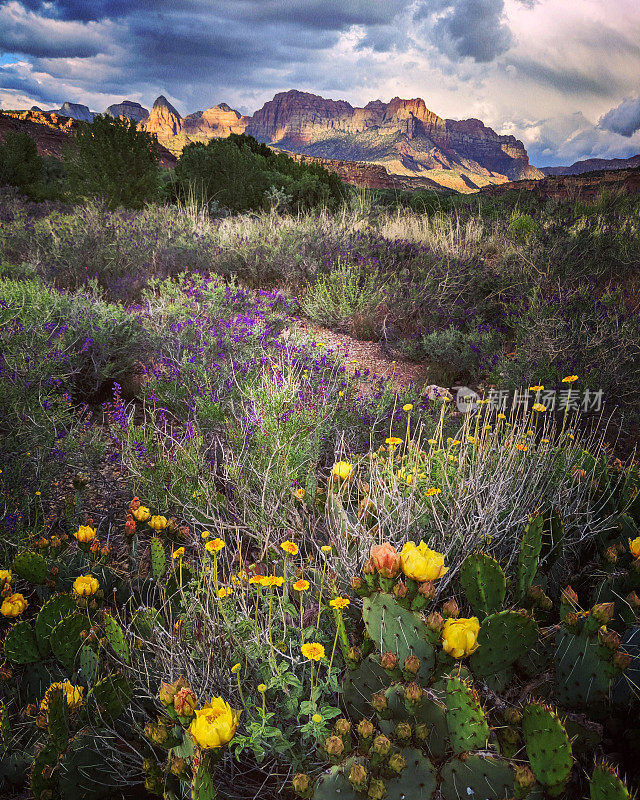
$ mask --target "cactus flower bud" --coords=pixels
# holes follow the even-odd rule
[[[186,776],[187,773],[188,763],[186,759],[175,756],[173,756],[170,761],[170,772],[174,775],[178,777]]]
[[[186,717],[191,717],[194,715],[197,704],[197,699],[195,693],[188,687],[182,687],[176,694],[173,702],[175,711],[181,716]]]
[[[578,614],[574,612],[570,612],[565,615],[563,619],[563,623],[568,630],[575,633],[578,633],[580,629],[580,624]]]
[[[625,598],[630,607],[636,610],[640,608],[640,597],[634,590]]]
[[[423,698],[423,688],[414,682],[413,682],[406,685],[404,689],[404,695],[406,703],[410,706],[414,707],[420,704]]]
[[[579,607],[579,602],[578,597],[576,593],[570,585],[562,591],[561,596],[561,603],[570,606],[575,609]]]
[[[334,729],[335,733],[340,736],[345,736],[349,734],[351,730],[351,722],[344,718],[340,718],[335,722]]]
[[[618,650],[614,655],[613,660],[613,664],[617,669],[622,671],[626,669],[630,666],[631,662],[631,657],[628,653]]]
[[[381,657],[380,663],[383,669],[388,672],[395,671],[398,667],[398,658],[396,654],[392,652],[385,652]]]
[[[452,598],[445,602],[442,607],[442,615],[445,619],[448,618],[458,618],[460,614],[460,610],[456,600]]]
[[[365,563],[363,567],[363,575],[375,575],[375,565],[370,557]]]
[[[418,592],[425,600],[431,600],[435,597],[436,593],[436,589],[435,584],[431,581],[424,581],[419,585]]]
[[[391,742],[388,737],[383,734],[379,734],[374,738],[372,749],[374,753],[380,756],[386,757],[390,751],[391,747]]]
[[[618,559],[618,554],[616,546],[610,546],[605,552],[604,557],[607,562],[612,565],[617,563]]]
[[[179,686],[177,684],[180,679],[173,684],[167,683],[161,680],[161,683],[159,693],[159,698],[163,705],[167,706],[173,705],[174,698],[179,690],[184,684],[184,683]]]
[[[429,629],[435,633],[439,633],[442,629],[444,625],[444,619],[440,613],[436,612],[433,612],[427,616],[426,620],[426,624]]]
[[[351,587],[353,591],[357,593],[361,591],[363,587],[363,582],[361,577],[357,576],[353,576],[351,579]]]
[[[413,676],[417,675],[421,665],[420,659],[416,655],[412,654],[406,657],[404,662],[403,667],[404,672],[409,674]]]
[[[344,743],[341,737],[335,735],[331,735],[325,739],[324,748],[331,761],[337,763],[343,755],[345,748]]]
[[[414,736],[417,742],[424,743],[428,740],[431,730],[430,726],[424,723],[420,723],[415,726]]]
[[[617,650],[620,645],[620,636],[614,630],[608,631],[603,627],[598,630],[598,638],[600,645],[612,651]]]
[[[369,776],[365,766],[356,762],[351,767],[348,778],[349,782],[356,791],[357,792],[364,792],[367,788]]]
[[[372,694],[371,704],[376,712],[381,713],[385,712],[388,707],[388,702],[384,692],[379,692]]]
[[[387,794],[386,789],[385,783],[380,779],[372,779],[370,783],[368,792],[367,797],[371,800],[384,800]]]
[[[393,588],[393,593],[394,597],[398,600],[403,599],[407,596],[408,590],[406,583],[402,580],[401,580],[395,584]]]
[[[516,725],[520,723],[522,719],[522,713],[519,709],[513,708],[507,708],[503,713],[503,715],[505,722],[511,725]]]
[[[365,739],[371,738],[373,734],[375,729],[373,725],[369,720],[365,718],[360,721],[357,727],[357,732],[360,738]]]
[[[297,795],[305,800],[313,796],[313,786],[310,777],[304,773],[297,773],[292,780],[292,788]]]
[[[613,601],[608,603],[603,603],[592,606],[591,615],[600,625],[605,625],[612,620],[614,612],[614,605]]]
[[[400,744],[404,744],[408,743],[411,739],[412,735],[412,731],[410,723],[405,722],[401,722],[396,725],[394,733],[396,739]]]
[[[406,758],[398,751],[390,756],[388,763],[389,769],[394,773],[398,775],[406,768],[407,764]]]
[[[522,765],[514,764],[515,777],[515,788],[521,790],[526,789],[527,793],[535,785],[536,779],[534,774],[528,765]],[[519,794],[516,796],[524,796],[524,792],[523,794]]]

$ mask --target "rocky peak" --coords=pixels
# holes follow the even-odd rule
[[[106,109],[106,113],[114,117],[125,117],[136,122],[141,122],[149,116],[149,111],[140,104],[134,101],[124,100],[120,103],[111,105]]]
[[[141,127],[150,132],[155,134],[160,138],[166,138],[177,135],[182,129],[182,118],[180,114],[164,96],[160,95],[155,101],[151,111],[146,119],[141,123]]]
[[[63,116],[82,121],[92,121],[95,115],[86,105],[74,103],[67,101],[62,105],[57,113]]]

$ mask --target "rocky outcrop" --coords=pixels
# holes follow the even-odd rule
[[[227,104],[223,103],[202,111],[198,111],[183,118],[182,123],[182,131],[188,136],[202,136],[206,138],[224,138],[233,133],[241,134],[245,131],[248,119],[235,110],[231,109]]]
[[[363,108],[355,108],[345,101],[328,100],[317,95],[292,90],[278,94],[251,117],[245,131],[261,141],[278,145],[290,150],[322,157],[385,163],[389,171],[399,174],[421,173],[431,170],[455,170],[505,179],[534,178],[542,177],[538,170],[530,165],[524,145],[512,136],[501,136],[478,120],[444,120],[428,109],[421,97],[407,100],[396,97],[389,102],[372,101]]]
[[[549,167],[544,167],[540,169],[546,176],[557,176],[582,174],[593,171],[627,169],[640,167],[640,154],[627,158],[602,159],[596,158],[578,161],[569,166]]]
[[[140,104],[133,101],[125,100],[120,103],[111,105],[106,109],[106,113],[114,117],[124,117],[139,123],[146,119],[149,115],[149,110],[145,108]]]
[[[86,105],[69,102],[65,102],[58,111],[61,116],[65,116],[80,121],[92,121],[95,115]]]
[[[523,180],[485,188],[481,193],[493,196],[498,196],[508,191],[520,191],[528,193],[533,193],[542,200],[551,199],[574,201],[592,200],[603,191],[613,194],[635,194],[640,193],[640,168],[632,169],[595,172],[586,174],[559,176],[548,176],[541,180]]]
[[[173,136],[179,135],[182,129],[183,120],[179,113],[162,94],[155,101],[151,111],[146,119],[141,124],[141,128],[157,135],[159,140],[171,138]]]

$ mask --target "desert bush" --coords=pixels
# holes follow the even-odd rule
[[[418,346],[420,355],[428,360],[439,373],[432,377],[449,385],[457,380],[466,379],[489,372],[500,358],[505,341],[505,334],[499,330],[488,326],[478,325],[475,329],[463,330],[451,326],[446,329],[423,334]]]
[[[8,132],[0,146],[0,184],[8,184],[24,190],[42,179],[44,171],[43,159],[39,156],[35,142],[25,133]]]
[[[68,145],[64,158],[67,179],[72,192],[80,198],[103,198],[111,210],[121,206],[128,208],[141,208],[145,202],[155,199],[158,191],[158,160],[157,141],[154,136],[138,129],[135,122],[124,118],[114,118],[108,115],[97,115],[91,123],[82,123],[72,143]]]

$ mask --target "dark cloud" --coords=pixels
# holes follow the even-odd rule
[[[640,97],[625,99],[622,103],[605,114],[599,121],[598,126],[602,129],[617,133],[626,137],[631,137],[635,132],[640,130]]]
[[[585,94],[597,97],[606,97],[610,95],[612,89],[617,83],[617,78],[602,65],[585,64],[584,68],[580,69],[566,65],[547,64],[528,58],[515,55],[510,55],[507,60],[507,65],[515,67],[521,78],[538,84],[542,86],[554,89],[566,94]]]
[[[417,17],[426,20],[428,33],[431,42],[446,55],[453,59],[468,57],[479,63],[489,63],[509,49],[513,41],[512,34],[505,20],[504,0],[425,0],[419,9]]]

